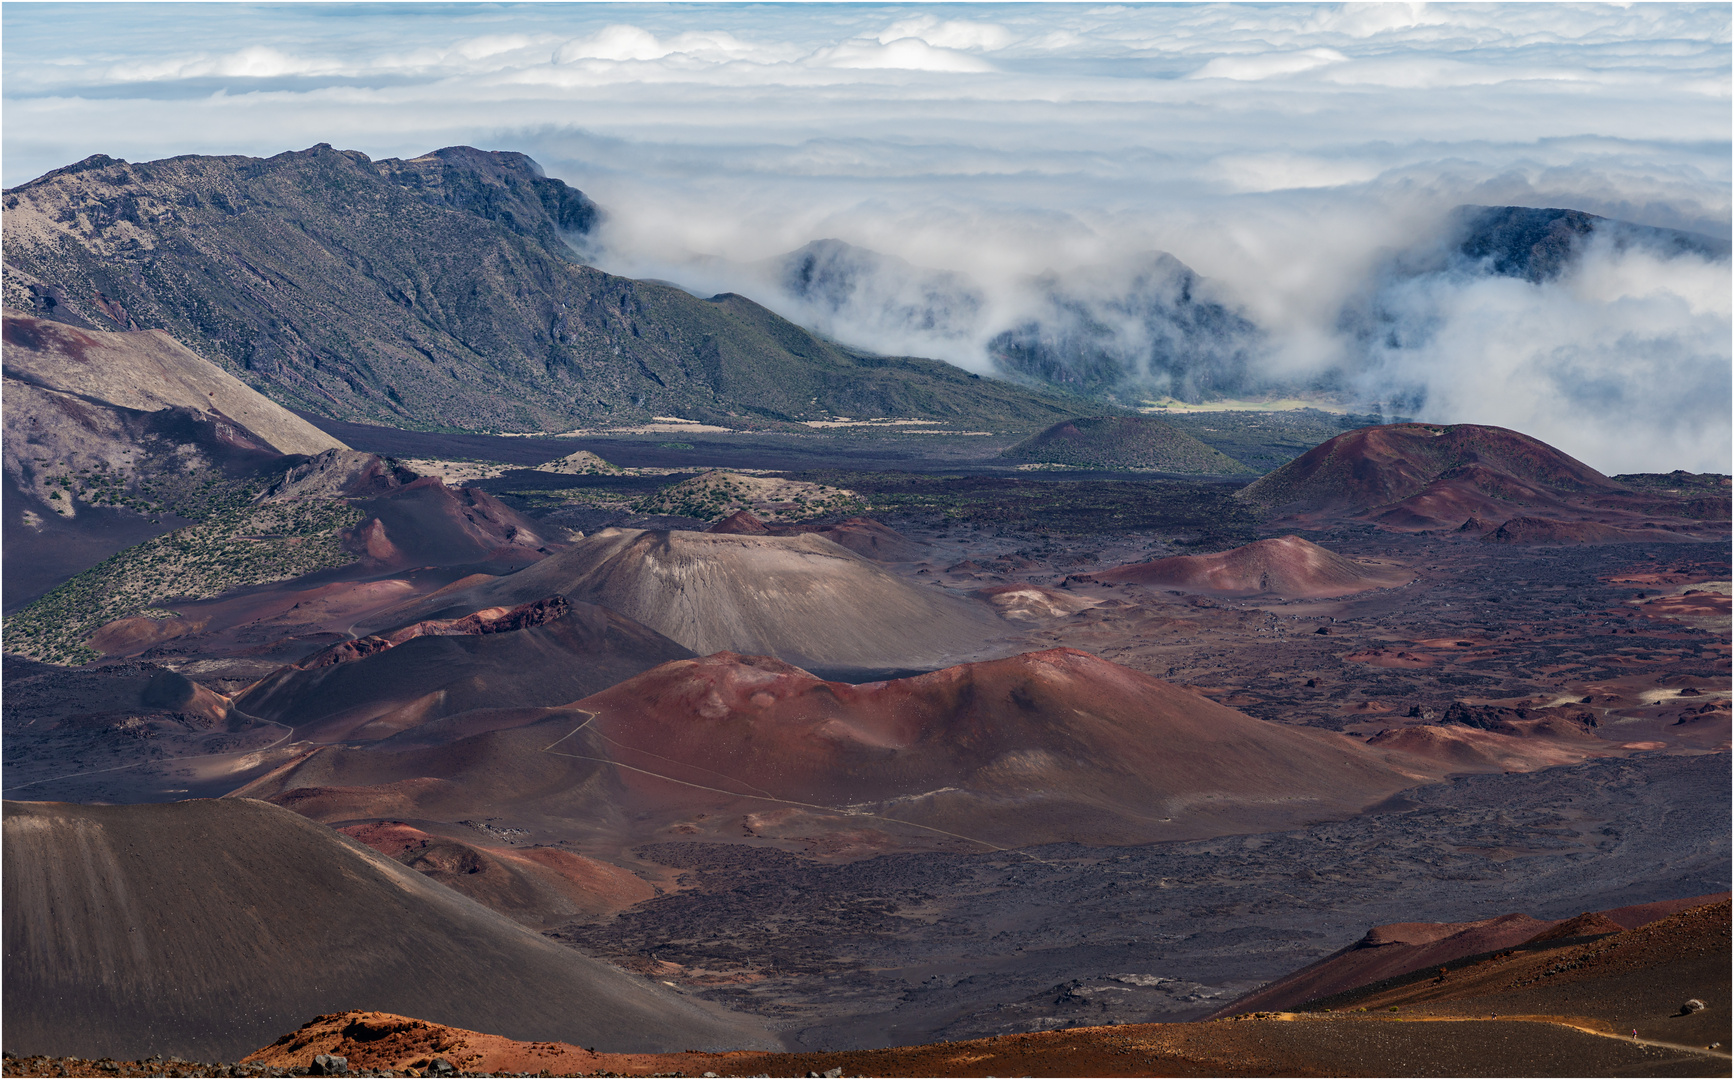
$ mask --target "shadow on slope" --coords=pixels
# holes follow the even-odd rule
[[[494,609],[460,620],[415,624],[391,634],[342,642],[266,677],[237,698],[236,705],[250,714],[296,727],[300,737],[321,740],[377,740],[440,718],[474,710],[552,707],[580,699],[662,663],[692,656],[691,651],[613,611],[556,596],[508,611]]]
[[[915,585],[821,536],[809,534],[783,536],[607,529],[524,571],[408,605],[392,612],[398,621],[463,615],[486,607],[518,604],[555,594],[616,610],[700,654],[722,650],[778,656],[792,663],[836,669],[929,668],[980,653],[1004,628],[986,607],[932,588]]]
[[[219,1059],[240,1057],[306,1017],[351,1008],[389,1008],[533,1039],[559,1039],[626,1050],[763,1045],[772,1042],[756,1024],[692,1002],[560,946],[313,822],[271,806],[241,799],[139,806],[6,803],[4,821],[5,1027],[11,1047],[88,1056],[156,1053]]]

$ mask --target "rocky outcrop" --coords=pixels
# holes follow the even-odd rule
[[[697,298],[673,285],[617,277],[580,264],[574,247],[598,216],[590,201],[518,154],[452,147],[406,160],[378,160],[323,144],[266,158],[189,156],[136,164],[99,156],[8,190],[4,226],[6,307],[85,329],[161,328],[245,378],[281,403],[341,419],[440,429],[528,431],[674,415],[739,426],[845,415],[924,417],[976,424],[1012,420],[1031,427],[1060,418],[1062,408],[1035,392],[977,377],[939,361],[861,356],[813,335],[739,295]]]

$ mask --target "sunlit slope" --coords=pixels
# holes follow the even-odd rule
[[[7,308],[97,329],[162,328],[286,405],[339,418],[419,428],[536,431],[673,414],[736,425],[834,415],[916,417],[1033,429],[1065,415],[1055,399],[934,361],[864,355],[824,341],[739,295],[698,298],[668,284],[627,280],[580,264],[561,236],[579,236],[594,218],[581,194],[545,176],[524,156],[454,147],[407,161],[381,160],[323,145],[266,158],[189,156],[132,164],[98,155],[9,190],[5,228]]]

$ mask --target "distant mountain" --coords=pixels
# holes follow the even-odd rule
[[[1678,230],[1636,225],[1575,210],[1551,208],[1464,206],[1453,214],[1452,252],[1483,267],[1495,275],[1525,278],[1536,283],[1557,278],[1580,252],[1591,235],[1608,235],[1617,247],[1648,247],[1664,255],[1695,254],[1708,258],[1728,258],[1730,241]]]
[[[1189,401],[1352,386],[1360,365],[1353,361],[1311,375],[1275,377],[1257,363],[1268,333],[1238,307],[1227,293],[1168,253],[1147,252],[1127,260],[1044,273],[995,294],[964,273],[917,266],[896,257],[834,239],[822,239],[755,266],[737,266],[737,273],[759,279],[780,312],[843,342],[886,342],[963,361],[983,354],[1006,378],[1095,400],[1128,404],[1163,394]],[[1642,248],[1664,258],[1688,254],[1712,259],[1729,257],[1729,241],[1694,233],[1632,224],[1571,209],[1465,205],[1447,213],[1435,236],[1394,249],[1344,308],[1337,323],[1371,355],[1415,345],[1429,333],[1434,322],[1414,315],[1411,282],[1436,276],[1449,286],[1484,276],[1518,277],[1539,284],[1558,279],[1597,237],[1619,250]],[[1420,408],[1413,388],[1376,384],[1360,388],[1404,412]]]
[[[1220,475],[1246,474],[1250,469],[1161,419],[1141,416],[1096,416],[1063,421],[1005,450],[1001,457],[1013,461],[1070,465],[1083,468],[1139,470]]]
[[[1211,297],[1212,287],[1172,255],[1152,251],[1126,262],[1044,274],[1024,281],[1013,325],[996,320],[986,291],[966,274],[915,266],[900,258],[827,238],[778,257],[760,267],[792,316],[839,340],[890,340],[943,353],[966,347],[984,347],[988,358],[1007,376],[1024,383],[1053,387],[1096,400],[1134,400],[1161,393],[1191,400],[1249,391],[1252,381],[1249,360],[1261,337],[1257,326],[1224,302]]]
[[[1191,401],[1251,392],[1262,387],[1251,362],[1262,332],[1249,320],[1221,301],[1209,297],[1206,282],[1172,255],[1153,252],[1124,267],[1098,267],[1065,275],[1046,274],[1033,283],[1038,297],[1034,315],[991,339],[987,350],[1006,374],[1097,398],[1128,399],[1164,394]]]
[[[1338,328],[1356,337],[1371,352],[1399,350],[1424,342],[1435,330],[1435,319],[1414,310],[1416,283],[1456,286],[1477,278],[1498,277],[1518,278],[1539,285],[1555,281],[1582,258],[1592,239],[1600,236],[1616,250],[1644,249],[1664,259],[1690,254],[1711,260],[1729,258],[1730,241],[1695,233],[1634,224],[1573,209],[1470,205],[1458,207],[1446,217],[1443,229],[1434,239],[1395,251],[1373,270],[1361,292],[1346,303],[1338,319]],[[1404,408],[1418,409],[1419,401],[1405,402]]]
[[[844,327],[866,325],[881,333],[899,333],[965,340],[975,333],[987,302],[985,296],[965,274],[917,267],[902,259],[833,239],[822,239],[770,261],[780,291],[807,307],[810,319],[822,333],[837,335]]]
[[[940,362],[868,355],[826,342],[738,295],[697,298],[671,286],[616,277],[578,263],[569,241],[581,244],[600,213],[587,197],[542,172],[525,156],[454,147],[413,159],[379,161],[324,145],[267,158],[189,156],[135,165],[99,155],[4,192],[5,307],[96,330],[161,328],[284,404],[341,419],[423,428],[550,430],[669,414],[738,425],[839,415],[917,417],[1026,428],[1053,422],[1068,410],[1025,389],[985,380]]]

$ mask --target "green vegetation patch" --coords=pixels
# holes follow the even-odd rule
[[[241,587],[283,580],[355,561],[355,556],[341,547],[340,531],[361,523],[362,511],[341,500],[306,500],[230,510],[124,550],[61,585],[3,622],[4,651],[47,662],[78,665],[98,658],[87,642],[102,625],[128,616],[175,617],[164,601],[208,599]]]
[[[160,328],[279,402],[342,419],[429,431],[552,432],[678,416],[734,429],[772,427],[839,415],[930,419],[977,428],[1028,432],[1076,411],[1056,395],[974,375],[938,360],[862,354],[823,339],[735,293],[700,299],[672,285],[616,277],[577,262],[559,236],[568,229],[529,193],[538,189],[583,198],[521,160],[469,163],[458,157],[377,162],[323,145],[266,158],[186,156],[154,162],[108,162],[74,174],[56,174],[9,191],[5,300],[34,306],[15,277],[54,282],[67,321],[107,326],[106,304],[122,306],[140,324]],[[438,195],[455,187],[491,193],[481,202],[451,203]],[[131,213],[119,217],[112,192],[124,188]]]
[[[1100,469],[1156,471],[1216,475],[1242,475],[1250,471],[1246,466],[1196,438],[1157,418],[1132,416],[1098,416],[1077,418],[1056,424],[1006,450],[1002,456],[1011,461]]]
[[[1639,473],[1614,475],[1610,478],[1631,488],[1670,494],[1720,494],[1726,496],[1731,492],[1731,478],[1728,474],[1706,473],[1693,473],[1682,470],[1677,470],[1671,473]]]
[[[1346,431],[1387,422],[1375,415],[1334,413],[1309,408],[1280,411],[1237,411],[1195,412],[1161,415],[1164,422],[1240,462],[1259,474],[1269,472]]]
[[[1147,532],[1217,551],[1256,539],[1260,522],[1249,508],[1232,497],[1239,483],[1144,478],[1120,480],[1063,480],[1021,476],[945,476],[896,472],[866,473],[824,471],[799,474],[802,478],[846,487],[857,493],[865,513],[876,516],[937,516],[954,524],[1058,536],[1118,535]]]
[[[631,512],[639,500],[616,488],[574,487],[566,488],[517,490],[506,491],[501,494],[522,500],[528,509],[541,510],[576,505],[587,506],[603,510]]]
[[[632,509],[641,514],[679,515],[712,522],[744,509],[763,519],[796,521],[862,509],[862,504],[855,492],[838,487],[776,477],[756,477],[716,469],[671,485],[638,502]]]
[[[94,467],[76,468],[64,462],[38,462],[45,470],[51,508],[62,499],[76,499],[88,505],[130,509],[144,515],[170,514],[198,521],[214,514],[244,508],[267,486],[268,478],[252,476],[232,480],[220,469],[200,461],[184,464],[171,458],[166,463],[160,454],[144,458],[131,470],[98,462]]]
[[[629,471],[609,462],[592,452],[581,450],[535,467],[536,471],[572,475],[625,475]]]

